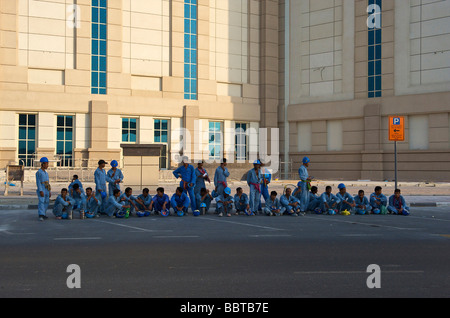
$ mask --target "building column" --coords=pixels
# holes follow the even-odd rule
[[[384,160],[383,162],[384,155],[381,146],[381,104],[369,104],[364,107],[364,149],[361,153],[361,158],[362,162],[361,169],[361,179],[366,180],[384,180]]]

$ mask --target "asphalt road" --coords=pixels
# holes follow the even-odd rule
[[[413,208],[411,216],[377,215],[328,216],[308,214],[303,217],[232,216],[220,218],[214,215],[200,216],[112,219],[105,217],[94,219],[56,220],[48,210],[49,219],[39,223],[36,211],[0,211],[0,250],[1,260],[0,297],[39,298],[70,297],[175,298],[306,298],[337,297],[341,298],[368,297],[390,298],[395,297],[446,298],[450,297],[450,212],[448,207]],[[78,264],[80,288],[68,288],[67,281],[73,272],[66,269],[72,264]],[[379,266],[379,288],[369,288],[367,282],[373,273],[366,270],[371,263]]]

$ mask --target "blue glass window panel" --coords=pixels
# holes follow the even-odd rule
[[[197,19],[197,6],[193,5],[189,7],[191,7],[191,9],[190,18],[193,19]]]
[[[28,121],[28,125],[31,126],[35,126],[36,120],[36,115],[28,115],[27,117]]]
[[[122,128],[127,129],[129,128],[129,120],[126,118],[122,118]]]
[[[73,138],[73,134],[72,129],[66,129],[65,135],[65,139],[66,141],[74,139]]]
[[[191,92],[192,94],[196,94],[197,92],[197,80],[191,80]]]
[[[36,131],[34,127],[29,127],[28,130],[28,139],[32,139],[34,140],[36,136]]]
[[[155,120],[154,121],[154,127],[155,131],[156,129],[160,129],[161,123],[160,124],[160,120],[157,119]]]
[[[107,26],[102,24],[100,26],[100,37],[101,39],[105,39],[106,41],[107,35]]]
[[[380,44],[381,44],[382,40],[382,30],[380,29],[378,29],[372,32],[375,32],[375,43]]]
[[[196,50],[192,50],[191,53],[191,63],[192,63],[196,64],[197,62],[197,52]]]
[[[190,27],[190,32],[185,31],[188,33],[197,34],[197,21],[195,20],[191,20]],[[189,20],[185,21],[189,23]]]
[[[190,0],[191,4],[195,4],[196,5],[197,4],[197,0]]]
[[[375,72],[375,62],[373,61],[369,61],[368,66],[368,76],[372,76],[376,74],[374,74]]]
[[[186,63],[190,63],[190,50],[186,49],[185,48],[184,55],[184,62]]]
[[[168,132],[166,131],[162,131],[161,134],[161,141],[164,142],[168,142]]]
[[[98,6],[99,4],[99,0],[92,0],[92,6]]]
[[[57,141],[57,147],[56,151],[58,155],[64,154],[64,142],[62,141]]]
[[[375,32],[371,30],[369,31],[368,32],[368,45],[374,45],[375,43]]]
[[[184,67],[184,76],[185,78],[189,78],[191,77],[190,66],[189,64],[185,64]]]
[[[375,97],[375,93],[373,92],[368,92],[368,98],[374,98]]]
[[[94,23],[92,23],[92,38],[94,39],[98,39],[99,37],[99,25]]]
[[[99,41],[99,49],[100,47],[99,55],[105,55],[106,57],[107,51],[107,42],[105,41]]]
[[[122,142],[128,142],[128,135],[127,131],[122,131]]]
[[[379,91],[380,90],[382,89],[382,77],[380,76],[376,76],[375,79],[375,90]]]
[[[136,118],[131,118],[130,121],[130,128],[132,129],[136,129],[137,125],[137,121]]]
[[[94,55],[98,55],[99,53],[99,41],[94,39],[92,41],[92,54]]]
[[[382,97],[382,92],[380,91],[376,91],[378,92],[375,92],[374,96],[377,97]]]
[[[190,20],[186,19],[184,21],[184,32],[187,33],[191,33],[191,27]]]
[[[195,35],[191,35],[191,48],[196,49],[197,47],[197,36]]]
[[[369,46],[368,49],[368,59],[369,61],[374,60],[375,56],[375,47],[373,46]]]
[[[381,45],[376,45],[375,48],[375,59],[381,59],[382,53],[382,49]]]
[[[19,141],[19,153],[24,154],[26,154],[27,145],[26,141]]]
[[[162,124],[161,127],[162,130],[168,130],[168,120],[162,120],[161,123]]]
[[[33,140],[29,141],[28,140],[27,147],[28,145],[27,153],[29,154],[33,154],[35,151],[35,141]]]
[[[57,128],[57,140],[64,140],[64,128]]]
[[[99,60],[100,60],[99,66],[99,70],[105,72],[107,69],[107,64],[106,66],[107,60],[105,56],[100,56]]]
[[[92,70],[96,71],[99,70],[99,60],[98,56],[92,56],[92,66],[91,64]],[[98,86],[98,84],[96,85],[93,84],[93,86]]]
[[[91,88],[91,94],[98,94],[99,93],[99,89],[97,88],[93,88],[95,87]]]
[[[374,77],[369,77],[368,80],[368,90],[370,91],[374,91],[375,85],[374,81]]]
[[[92,72],[91,77],[92,87],[95,88],[99,86],[98,84],[98,80],[99,76],[98,77],[98,72]]]
[[[69,141],[65,143],[65,154],[72,154],[72,143],[73,142]]]
[[[19,117],[19,125],[27,125],[27,117],[29,116],[22,114],[20,114]]]
[[[106,73],[101,72],[100,74],[99,72],[99,87],[102,88],[106,87]]]
[[[106,89],[105,88],[101,88],[98,90],[98,94],[105,95],[106,95]]]
[[[101,8],[99,14],[99,22],[105,24],[107,23],[107,12],[106,8]]]
[[[19,127],[19,139],[27,139],[27,131],[26,127]]]
[[[105,7],[106,9],[107,5],[107,0],[100,0],[100,5],[101,7]]]
[[[185,4],[184,7],[184,18],[189,19],[191,17],[190,12],[191,11],[190,8],[191,6],[189,4]]]
[[[189,79],[185,79],[184,82],[184,91],[185,93],[189,93],[190,91],[190,81]]]
[[[189,34],[185,34],[184,37],[184,46],[185,50],[186,48],[190,48],[191,43]]]
[[[191,76],[189,77],[196,79],[197,77],[197,66],[195,65],[191,65]]]
[[[96,7],[92,7],[92,22],[94,23],[98,23],[99,21],[99,9]]]
[[[137,138],[136,137],[136,132],[135,130],[131,130],[130,133],[130,142],[136,142]]]
[[[377,60],[376,62],[375,60],[375,74],[380,75],[382,74],[382,62],[381,60]]]
[[[155,131],[154,134],[154,142],[160,142],[161,140],[160,136],[161,132],[159,131]]]

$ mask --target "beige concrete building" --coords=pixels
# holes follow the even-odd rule
[[[263,155],[259,128],[279,128],[279,147],[282,176],[296,177],[301,158],[306,155],[311,158],[310,174],[320,179],[351,179],[392,180],[394,144],[387,139],[388,117],[392,115],[406,116],[406,141],[398,143],[399,157],[399,177],[403,180],[448,180],[450,176],[450,1],[424,0],[165,0],[0,0],[0,169],[13,162],[31,166],[42,156],[46,156],[62,167],[95,166],[98,159],[123,161],[126,145],[163,144],[159,166],[161,170],[177,167],[180,152],[213,163],[224,157],[239,164],[252,162],[252,158]],[[271,130],[267,145],[269,149],[278,135],[276,130]]]

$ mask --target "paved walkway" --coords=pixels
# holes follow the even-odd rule
[[[398,186],[401,190],[408,204],[412,206],[449,206],[450,212],[450,183],[432,183],[410,182],[399,182]],[[20,189],[16,186],[10,188],[8,197],[4,197],[4,185],[0,191],[0,210],[22,209],[35,208],[37,205],[35,182],[24,183],[24,195],[20,197]],[[394,191],[394,182],[356,181],[315,181],[311,184],[319,187],[319,193],[325,192],[325,186],[330,185],[333,187],[333,193],[336,193],[338,184],[342,182],[346,185],[348,192],[355,196],[360,189],[365,191],[366,196],[369,196],[377,185],[381,186],[385,195],[389,197]],[[296,180],[274,180],[269,187],[269,191],[276,190],[280,196],[286,187],[294,188],[298,181]],[[165,188],[165,192],[171,196],[179,182],[162,182],[158,185]],[[242,187],[248,194],[248,187],[245,181],[230,181],[229,184],[234,194],[236,187]],[[52,183],[53,193],[51,200],[56,198],[61,188],[68,187],[68,183]],[[83,184],[84,188],[89,187],[95,188],[95,184],[87,182]],[[150,190],[150,194],[156,194],[156,187]],[[206,186],[211,190],[214,188],[212,184]],[[133,194],[137,195],[141,192],[136,190]]]

